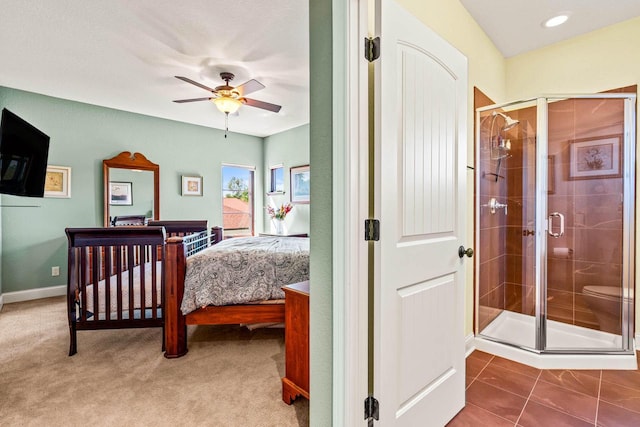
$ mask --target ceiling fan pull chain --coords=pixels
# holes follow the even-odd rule
[[[227,138],[228,128],[228,122],[229,112],[225,113],[225,136],[224,134],[225,139]]]

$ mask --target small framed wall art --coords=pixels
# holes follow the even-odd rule
[[[611,178],[621,176],[620,152],[621,135],[610,135],[601,137],[578,139],[573,141],[570,146],[570,161],[569,178],[574,179]]]
[[[69,167],[48,165],[47,167],[45,180],[44,197],[51,198],[71,198],[71,168]]]
[[[310,170],[309,165],[299,166],[290,168],[291,203],[306,204],[310,203]]]
[[[202,176],[182,176],[182,196],[203,196],[202,181]]]

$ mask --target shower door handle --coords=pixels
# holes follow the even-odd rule
[[[551,237],[558,238],[564,235],[564,215],[558,212],[554,212],[549,215],[548,222],[548,232]],[[556,217],[560,218],[560,229],[558,233],[554,233],[553,230],[553,218]]]

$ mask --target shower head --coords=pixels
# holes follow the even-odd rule
[[[503,113],[498,111],[493,111],[491,115],[492,119],[491,121],[489,141],[490,141],[490,145],[491,157],[494,159],[500,159],[511,156],[507,153],[511,150],[511,144],[510,140],[503,138],[501,134],[519,124],[519,121],[514,119]],[[494,125],[498,116],[502,117],[505,123],[498,131],[494,141]],[[495,174],[499,174],[497,170]]]
[[[505,120],[505,124],[501,129],[502,131],[506,131],[510,129],[511,129],[519,124],[519,120],[514,119],[505,114],[500,112],[494,111],[492,116],[497,116],[497,115],[501,116]]]

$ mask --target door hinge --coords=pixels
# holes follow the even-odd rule
[[[380,37],[370,38],[365,38],[365,58],[370,62],[374,61],[380,57]]]
[[[364,237],[365,241],[379,241],[379,234],[380,224],[379,220],[375,219],[365,219],[365,233]]]
[[[364,420],[379,420],[379,403],[377,399],[373,395],[369,395],[364,402]]]

